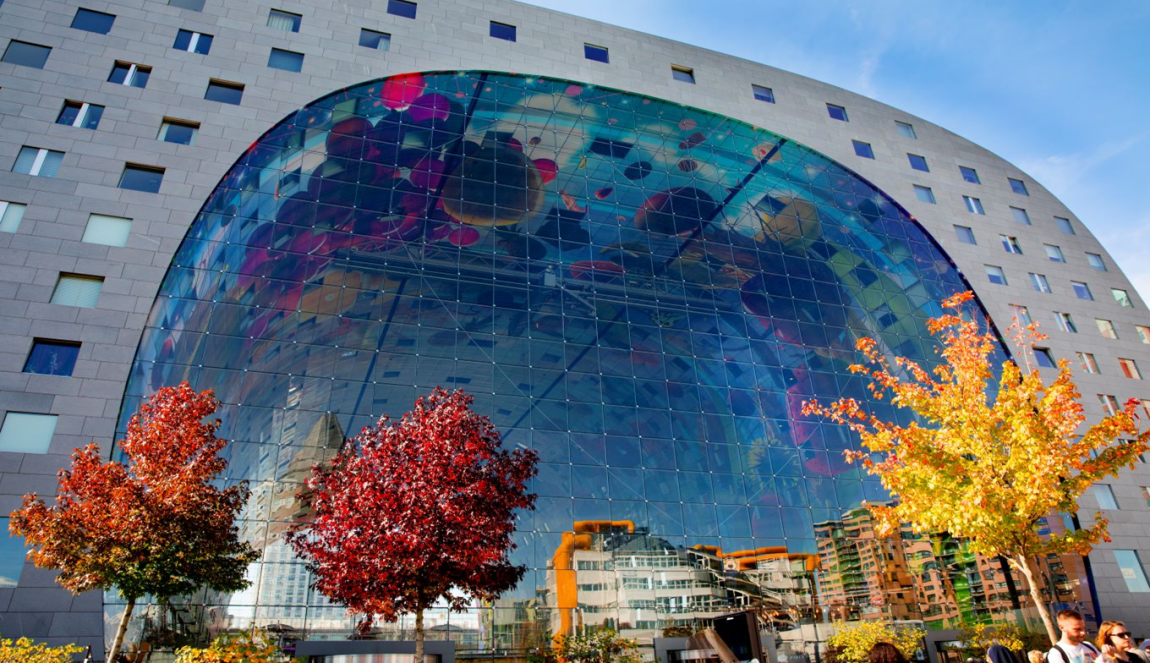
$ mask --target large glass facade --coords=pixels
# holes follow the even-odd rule
[[[307,573],[283,544],[282,533],[304,513],[296,494],[312,464],[330,456],[345,438],[385,414],[398,415],[434,386],[466,388],[502,432],[505,444],[539,451],[538,510],[522,517],[514,559],[529,568],[518,588],[463,615],[432,614],[432,632],[458,641],[461,654],[510,655],[584,624],[610,624],[645,643],[667,629],[735,610],[754,609],[786,650],[814,655],[820,622],[888,617],[942,625],[1026,606],[1025,587],[995,561],[971,556],[960,542],[912,534],[876,540],[862,501],[886,499],[878,482],[841,458],[857,442],[844,429],[801,417],[805,399],[868,398],[863,379],[849,372],[857,337],[875,337],[889,352],[931,364],[936,356],[924,322],[940,312],[938,301],[966,288],[955,267],[907,213],[856,174],[801,145],[744,122],[657,99],[566,81],[496,73],[448,72],[406,75],[367,83],[327,96],[281,121],[240,158],[202,208],[162,284],[133,367],[123,412],[132,412],[154,389],[184,381],[217,391],[230,462],[228,479],[252,482],[243,533],[265,554],[249,571],[252,587],[236,596],[197,596],[144,624],[157,638],[173,629],[205,634],[257,623],[294,637],[345,638],[354,622],[309,589]],[[1072,560],[1051,559],[1046,568],[1050,601],[1075,602],[1083,576]],[[884,403],[870,402],[872,411],[906,420]],[[399,637],[399,627],[380,626],[381,637]]]

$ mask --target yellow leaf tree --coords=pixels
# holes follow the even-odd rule
[[[1146,451],[1150,431],[1138,431],[1137,401],[1130,399],[1120,411],[1087,428],[1079,394],[1066,360],[1059,361],[1057,377],[1048,385],[1029,361],[1035,342],[1044,338],[1033,326],[1012,328],[1015,343],[1028,371],[1009,359],[1001,364],[995,389],[995,365],[991,358],[999,346],[996,338],[977,322],[977,315],[964,317],[961,310],[974,296],[967,291],[942,303],[949,312],[929,321],[929,329],[941,342],[941,362],[931,372],[900,356],[890,360],[875,339],[860,339],[856,345],[868,364],[851,366],[852,372],[867,374],[872,397],[912,411],[916,420],[903,426],[869,415],[855,399],[842,399],[831,404],[804,403],[804,414],[821,416],[850,428],[860,436],[863,451],[845,451],[848,461],[862,463],[897,501],[889,505],[867,505],[877,520],[880,535],[892,533],[905,521],[917,532],[943,532],[969,540],[971,551],[990,556],[1002,555],[1024,576],[1052,643],[1059,638],[1036,581],[1035,556],[1070,552],[1086,555],[1098,541],[1107,540],[1107,520],[1098,513],[1091,527],[1043,536],[1037,531],[1040,520],[1054,513],[1077,514],[1079,496],[1098,480],[1134,465],[1138,455]]]

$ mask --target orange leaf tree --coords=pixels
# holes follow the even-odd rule
[[[803,411],[847,426],[860,436],[863,450],[845,452],[849,461],[859,461],[878,478],[896,501],[889,505],[867,505],[878,521],[880,534],[893,532],[905,521],[917,532],[942,532],[968,539],[974,553],[1004,557],[1024,575],[1052,643],[1058,636],[1035,579],[1035,556],[1068,552],[1086,555],[1097,542],[1108,539],[1106,519],[1099,513],[1091,527],[1043,536],[1038,531],[1039,521],[1055,512],[1077,514],[1079,496],[1101,477],[1114,476],[1122,466],[1132,467],[1138,455],[1146,451],[1150,431],[1138,432],[1136,400],[1129,400],[1121,411],[1083,430],[1083,408],[1067,362],[1059,361],[1057,377],[1048,385],[1027,359],[1025,372],[1011,359],[1002,363],[995,388],[995,367],[991,357],[999,346],[995,336],[961,314],[963,306],[974,297],[967,291],[942,303],[950,312],[930,320],[929,330],[941,339],[941,363],[930,372],[906,358],[895,357],[893,367],[875,339],[860,339],[856,346],[870,365],[852,365],[851,372],[868,374],[872,397],[912,411],[917,419],[906,426],[888,422],[866,413],[857,401],[847,398],[828,405],[806,402]],[[1043,338],[1033,326],[1012,328],[1020,356],[1029,358],[1034,342]]]
[[[147,594],[161,600],[192,593],[203,585],[218,591],[237,591],[249,585],[243,578],[247,566],[259,557],[248,544],[239,541],[235,518],[250,494],[245,484],[222,489],[211,483],[228,465],[218,454],[227,442],[215,436],[220,420],[203,422],[219,405],[211,391],[197,393],[186,383],[161,389],[130,419],[126,437],[119,444],[128,462],[102,462],[97,443],[74,451],[71,469],[60,470],[56,504],[49,506],[35,494],[25,495],[22,507],[11,514],[10,531],[25,538],[30,558],[37,567],[59,570],[58,583],[75,593],[115,588],[128,601],[107,659],[116,661],[135,602]]]

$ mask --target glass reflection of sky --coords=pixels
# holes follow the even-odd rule
[[[175,257],[150,316],[131,375],[125,413],[156,388],[186,379],[219,395],[234,479],[250,479],[256,494],[248,510],[249,535],[274,541],[294,514],[291,498],[310,465],[342,437],[385,414],[398,415],[436,384],[467,389],[513,445],[531,446],[541,453],[538,512],[523,527],[543,535],[571,530],[573,519],[628,520],[675,546],[709,544],[732,550],[784,544],[793,552],[815,554],[814,524],[838,518],[866,498],[881,499],[881,487],[841,460],[841,450],[854,443],[841,429],[801,418],[803,400],[866,396],[861,379],[847,372],[858,336],[876,337],[893,353],[930,363],[934,350],[923,323],[940,312],[937,301],[965,288],[957,272],[920,227],[886,196],[841,166],[783,137],[733,119],[655,99],[566,81],[503,74],[453,72],[393,77],[338,91],[287,117],[247,150],[208,199]],[[542,570],[554,544],[518,551],[519,559]]]

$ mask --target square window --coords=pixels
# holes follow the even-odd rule
[[[1077,282],[1071,281],[1072,288],[1079,299],[1091,301],[1094,299],[1088,285],[1082,282]]]
[[[36,176],[52,178],[57,175],[64,156],[63,152],[27,146],[22,146],[11,172]]]
[[[1008,178],[1008,181],[1013,192],[1017,194],[1029,196],[1028,191],[1024,182],[1020,180],[1012,178]]]
[[[1029,274],[1033,286],[1036,291],[1043,293],[1051,293],[1052,291],[1048,281],[1045,275],[1034,273]]]
[[[1143,344],[1150,344],[1150,327],[1136,325],[1135,327],[1140,339]]]
[[[1076,353],[1083,371],[1092,374],[1099,374],[1100,372],[1093,354],[1084,352],[1078,352]]]
[[[931,188],[919,185],[913,185],[916,196],[918,200],[924,202],[932,204],[936,203],[934,195]]]
[[[404,0],[388,0],[387,13],[398,16],[415,20],[417,11],[417,3]]]
[[[1018,305],[1011,305],[1014,310],[1014,318],[1020,326],[1028,326],[1034,323],[1026,306]]]
[[[495,21],[490,21],[489,30],[489,36],[495,38],[512,42],[516,42],[516,26]]]
[[[75,274],[61,273],[59,277],[50,302],[54,304],[87,308],[95,308],[104,282],[104,277]]]
[[[95,130],[98,126],[104,110],[104,106],[68,100],[67,99],[55,123],[59,124]]]
[[[1110,486],[1105,484],[1094,484],[1093,491],[1101,509],[1110,510],[1117,510],[1119,507],[1116,501]]]
[[[9,411],[0,425],[0,451],[43,454],[48,452],[57,421],[57,415],[36,414]]]
[[[1123,550],[1115,549],[1114,555],[1128,590],[1132,593],[1141,593],[1150,592],[1150,585],[1137,551],[1133,550]]]
[[[1117,340],[1119,338],[1112,321],[1103,319],[1096,319],[1096,325],[1101,335],[1105,338]]]
[[[1056,310],[1055,315],[1057,324],[1062,331],[1069,333],[1077,333],[1078,331],[1076,325],[1073,320],[1071,314],[1063,312],[1057,312]]]
[[[899,135],[912,139],[917,139],[916,133],[912,125],[908,123],[897,121],[895,121],[896,129]]]
[[[274,9],[270,10],[266,26],[279,30],[299,33],[302,22],[302,15],[297,14]]]
[[[911,154],[907,154],[910,165],[913,169],[925,172],[930,172],[925,158],[919,155]]]
[[[975,245],[977,244],[973,231],[970,227],[955,225],[954,227],[959,241],[966,244]]]
[[[1122,289],[1112,288],[1111,290],[1114,300],[1122,307],[1133,308],[1133,304],[1128,292]]]
[[[126,164],[119,183],[118,188],[153,193],[158,193],[162,184],[164,169],[155,167],[133,164]]]
[[[0,201],[0,232],[6,232],[15,233],[18,229],[26,209],[26,205],[19,203],[4,201]]]
[[[116,17],[115,15],[105,13],[81,8],[77,10],[71,25],[72,28],[100,34],[108,34],[111,30]]]
[[[603,63],[609,63],[609,48],[586,43],[584,45],[584,55],[586,59]]]
[[[1044,247],[1049,260],[1061,263],[1065,263],[1066,261],[1060,247],[1053,245],[1046,244]]]
[[[969,183],[977,184],[981,183],[978,175],[975,169],[963,166],[959,166],[960,172],[964,180]]]
[[[73,372],[79,353],[80,343],[73,342],[35,339],[32,347],[23,369],[23,373],[29,373],[60,376],[71,376]]]
[[[1010,207],[1014,221],[1026,225],[1031,225],[1031,222],[1026,210],[1020,208]]]
[[[695,79],[693,69],[676,65],[671,66],[673,79],[684,83],[695,84]]]
[[[1087,263],[1094,269],[1101,271],[1108,271],[1105,262],[1100,254],[1086,253]]]
[[[1054,217],[1056,224],[1061,232],[1072,235],[1076,234],[1076,233],[1070,220],[1062,217]]]
[[[192,144],[198,131],[199,123],[169,118],[164,118],[157,139],[171,143],[190,145]]]
[[[1040,367],[1051,368],[1058,368],[1049,349],[1035,347],[1033,349],[1036,361],[1036,362]]]
[[[391,34],[380,32],[373,30],[362,28],[360,34],[359,45],[365,47],[380,51],[386,51],[390,50]]]
[[[194,11],[202,11],[206,0],[168,0],[168,5],[183,9]]]
[[[860,157],[871,159],[875,158],[871,144],[856,140],[852,140],[855,154]]]
[[[12,64],[42,69],[45,65],[52,48],[26,42],[11,40],[8,45],[3,56],[0,61]]]
[[[965,206],[969,212],[981,215],[985,215],[985,211],[979,198],[967,196],[963,196]]]
[[[211,79],[205,93],[205,99],[230,104],[237,105],[241,104],[244,88],[242,84],[228,82],[215,79]]]
[[[304,54],[275,48],[272,48],[269,56],[268,67],[293,72],[301,72],[304,60]]]
[[[826,105],[829,117],[841,121],[847,122],[849,121],[846,108],[838,105],[827,103]]]
[[[1119,410],[1118,403],[1116,397],[1112,395],[1103,394],[1099,394],[1098,397],[1100,404],[1105,415],[1110,416],[1114,416]]]
[[[1129,379],[1141,380],[1142,378],[1139,370],[1136,364],[1135,360],[1120,358],[1118,360],[1123,373]]]
[[[208,54],[213,40],[213,36],[181,29],[179,29],[173,47],[178,50],[200,54]]]
[[[118,247],[126,246],[130,232],[132,220],[128,218],[98,214],[92,213],[90,217],[81,242]]]
[[[150,76],[151,68],[149,67],[127,62],[117,61],[114,66],[108,80],[110,82],[138,88],[145,88]]]
[[[1021,255],[1022,251],[1016,237],[1004,235],[1000,235],[1000,239],[1005,251],[1009,253]]]
[[[998,266],[986,265],[985,267],[988,279],[991,283],[1002,285],[1007,285],[1007,281],[1002,269]]]
[[[758,85],[752,84],[752,90],[754,98],[757,100],[769,103],[775,103],[775,97],[772,88]]]

